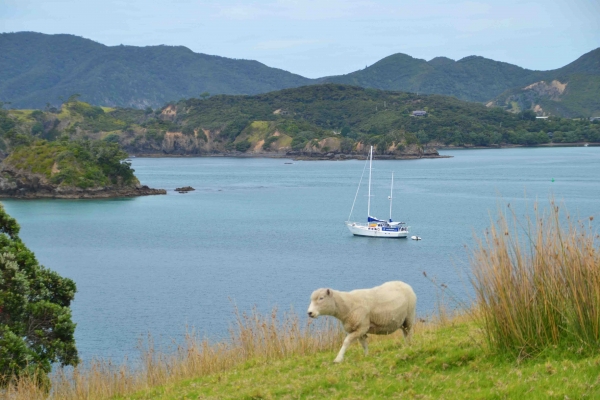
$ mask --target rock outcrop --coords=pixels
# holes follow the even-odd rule
[[[186,193],[190,191],[194,191],[195,189],[193,187],[189,186],[187,186],[183,187],[177,188],[174,190],[180,193]]]
[[[139,184],[131,185],[117,185],[101,187],[86,188],[82,188],[67,186],[55,185],[50,182],[42,175],[16,169],[8,165],[3,164],[0,168],[0,198],[18,198],[25,199],[48,198],[75,199],[83,199],[125,197],[166,194],[166,190],[162,189],[154,189],[144,185]]]

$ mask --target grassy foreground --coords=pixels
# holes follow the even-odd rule
[[[405,345],[400,334],[378,338],[371,337],[371,347],[369,356],[364,356],[359,344],[350,348],[343,364],[331,363],[338,349],[268,362],[256,359],[222,372],[160,386],[118,399],[227,399],[324,398],[355,399],[366,398],[467,399],[498,398],[559,399],[600,398],[600,356],[587,357],[579,355],[575,349],[551,350],[532,359],[520,360],[492,353],[488,350],[484,336],[476,323],[462,316],[439,326],[421,326],[411,346]]]

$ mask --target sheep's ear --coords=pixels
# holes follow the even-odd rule
[[[329,290],[328,288],[326,292],[327,296],[330,296],[331,294],[330,288]]]

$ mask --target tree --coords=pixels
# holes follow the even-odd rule
[[[200,95],[200,97],[204,100],[210,96],[210,93],[205,91],[204,93],[203,91]]]
[[[72,103],[77,102],[77,100],[82,96],[78,93],[76,93],[71,95],[70,95],[66,102],[68,104]]]
[[[34,255],[24,244],[18,236],[20,228],[17,222],[5,212],[4,208],[0,205],[0,387],[6,385],[11,378],[26,374],[36,374],[44,380],[51,369],[51,365],[58,362],[64,365],[76,365],[79,360],[74,338],[75,323],[71,320],[70,304],[74,297],[76,290],[75,283],[70,279],[61,277],[58,273],[47,269],[39,264]]]

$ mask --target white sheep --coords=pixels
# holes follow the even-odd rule
[[[410,285],[400,281],[391,281],[370,289],[360,289],[346,292],[323,288],[312,292],[308,313],[309,317],[316,318],[321,315],[329,315],[338,319],[342,322],[347,335],[339,352],[334,362],[338,363],[342,361],[347,348],[358,338],[367,356],[368,352],[367,334],[389,334],[397,330],[402,329],[406,342],[410,343],[412,335],[416,312],[416,296]]]

